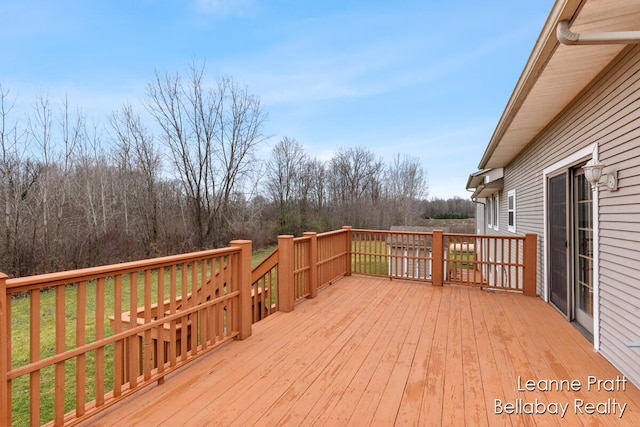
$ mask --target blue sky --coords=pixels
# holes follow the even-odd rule
[[[266,129],[272,145],[285,136],[296,138],[312,156],[327,160],[340,147],[365,146],[384,158],[400,153],[419,157],[429,177],[429,197],[470,196],[464,188],[469,174],[474,172],[552,6],[552,0],[521,1],[499,0],[340,1],[246,0],[127,0],[91,1],[69,0],[1,0],[0,5],[2,53],[0,57],[0,82],[17,99],[16,111],[29,109],[38,93],[46,93],[52,102],[61,102],[65,95],[91,119],[106,124],[107,115],[127,102],[138,106],[155,72],[185,73],[191,61],[206,61],[206,71],[212,78],[222,73],[247,86],[250,93],[259,97],[269,116]],[[268,145],[261,155],[269,156]]]

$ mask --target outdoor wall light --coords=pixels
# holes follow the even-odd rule
[[[583,168],[585,172],[585,177],[591,185],[593,192],[598,187],[600,179],[603,174],[603,170],[606,166],[594,158],[592,158]],[[614,170],[605,174],[606,184],[606,188],[610,191],[618,191],[618,170]]]

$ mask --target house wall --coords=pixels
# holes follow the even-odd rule
[[[630,47],[624,51],[540,134],[504,171],[504,188],[500,196],[500,234],[507,234],[506,193],[515,188],[517,193],[516,234],[538,233],[538,295],[543,293],[545,276],[544,267],[544,206],[543,201],[544,185],[543,170],[595,144],[598,146],[599,161],[619,169],[619,192],[600,191],[597,203],[599,227],[599,320],[599,351],[636,384],[640,384],[640,349],[626,347],[625,342],[640,341],[640,196],[640,47]]]
[[[480,198],[476,203],[476,212],[475,219],[476,229],[475,234],[486,234],[486,218],[485,214],[486,204],[486,199]]]

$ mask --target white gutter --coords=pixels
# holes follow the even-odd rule
[[[561,20],[557,26],[557,37],[560,42],[566,45],[594,45],[617,44],[640,44],[640,31],[606,32],[582,33],[574,33],[569,28],[569,22],[566,20]]]

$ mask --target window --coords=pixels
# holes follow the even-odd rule
[[[492,210],[493,204],[493,197],[491,197],[487,199],[486,209],[487,207],[487,224],[489,228],[492,228],[493,222],[493,208]]]
[[[511,233],[516,231],[516,190],[514,189],[508,192],[507,208],[508,222],[508,229]]]

